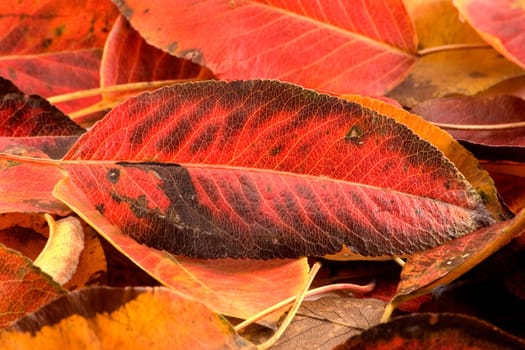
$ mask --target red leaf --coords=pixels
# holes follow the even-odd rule
[[[100,86],[99,79],[99,72],[101,56],[101,50],[96,48],[82,50],[42,54],[0,57],[0,76],[7,77],[16,83],[24,92],[48,97],[86,89],[96,88]],[[98,96],[85,99],[61,103],[57,105],[63,111],[67,113],[84,107],[97,101]]]
[[[525,67],[525,37],[522,32],[525,32],[525,6],[522,2],[513,0],[500,1],[496,2],[488,0],[455,0],[454,4],[458,9],[463,17],[476,29],[481,36],[497,50],[507,58],[522,67]]]
[[[51,278],[32,265],[31,261],[16,251],[7,248],[0,244],[0,293],[2,296],[0,299],[0,327],[5,326],[28,313],[32,312],[63,294],[65,292]]]
[[[397,255],[428,248],[491,222],[490,216],[469,184],[440,152],[394,121],[351,103],[286,84],[268,81],[212,82],[178,85],[131,99],[114,110],[75,145],[65,158],[72,181],[84,191],[91,201],[109,220],[140,241],[175,253],[203,257],[296,257],[308,254],[321,255],[340,250],[343,243],[363,255]],[[166,164],[114,164],[114,161],[170,162]],[[190,163],[181,168],[172,162]],[[102,160],[77,165],[88,160]]]
[[[275,0],[263,2],[253,1],[241,1],[229,2],[214,0],[197,2],[185,1],[158,1],[114,0],[122,13],[149,43],[175,55],[204,65],[220,78],[230,80],[238,79],[269,78],[293,82],[308,87],[337,94],[357,92],[373,95],[379,95],[392,88],[404,78],[415,62],[416,40],[414,27],[401,0],[387,0],[371,2],[342,2],[324,1],[313,3],[308,1],[288,2]]]
[[[279,302],[297,294],[305,283],[308,273],[308,265],[305,259],[291,260],[272,260],[264,261],[221,259],[210,260],[196,259],[173,255],[140,244],[124,234],[116,226],[109,223],[85,198],[85,194],[70,183],[68,178],[56,185],[54,194],[77,212],[103,235],[110,243],[114,245],[138,265],[163,284],[176,289],[178,293],[202,303],[219,313],[241,318],[247,318]]]
[[[2,6],[2,13],[7,14],[0,17],[0,55],[31,54],[69,50],[84,48],[102,47],[110,27],[117,14],[116,9],[109,2],[94,0],[61,2],[50,0],[44,0],[37,3],[26,0],[4,0]]]
[[[353,251],[364,256],[398,255],[428,248],[465,233],[490,222],[484,213],[437,201],[433,199],[403,194],[394,191],[333,180],[272,171],[191,165],[183,167],[165,164],[149,165],[119,163],[107,166],[67,165],[66,169],[73,182],[84,192],[106,218],[140,243],[176,254],[202,258],[232,257],[237,258],[291,258],[301,256],[317,256],[340,251],[344,243]]]
[[[212,74],[206,69],[190,61],[173,56],[147,44],[145,40],[132,28],[121,15],[115,23],[108,37],[104,51],[101,69],[101,86],[108,86],[136,82],[143,82],[161,80],[192,78],[196,80],[212,79]],[[111,93],[104,96],[113,98],[127,94]],[[129,52],[133,52],[132,57]],[[134,95],[139,94],[135,91]]]
[[[499,160],[511,157],[521,160],[525,154],[525,126],[521,125],[524,120],[523,115],[525,108],[525,101],[517,97],[502,95],[494,96],[475,96],[449,97],[425,101],[414,108],[413,112],[422,116],[427,120],[439,124],[457,139],[474,144],[471,148],[477,152],[479,157],[484,159],[497,157]],[[490,148],[486,147],[475,147],[475,145],[490,146]]]
[[[86,131],[76,124],[60,111],[44,99],[39,96],[32,95],[28,96],[19,91],[12,91],[17,87],[0,77],[1,88],[0,86],[0,136],[20,137],[21,136],[57,136],[80,135]]]

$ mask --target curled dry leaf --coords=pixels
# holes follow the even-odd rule
[[[173,253],[203,258],[236,257],[266,258],[322,255],[339,251],[344,243],[356,253],[369,256],[400,255],[428,248],[493,222],[478,194],[442,153],[393,120],[355,104],[292,85],[272,81],[210,82],[177,85],[130,99],[116,108],[74,145],[62,163],[71,181],[110,222],[141,243]]]
[[[16,251],[8,248],[0,244],[0,296],[0,328],[9,324],[29,313],[35,311],[66,292],[47,275],[33,265],[31,261]]]
[[[206,66],[219,78],[227,80],[262,78],[288,81],[319,90],[337,93],[359,93],[379,95],[392,88],[402,80],[415,62],[416,38],[413,25],[401,0],[387,0],[370,3],[366,2],[302,1],[293,2],[279,1],[258,2],[245,0],[232,2],[213,0],[194,2],[186,0],[146,2],[131,0],[114,0],[121,12],[149,43],[181,58],[185,58]]]
[[[69,281],[76,272],[79,262],[80,256],[84,248],[84,234],[82,226],[79,220],[74,217],[69,217],[56,221],[49,215],[45,214],[49,227],[49,236],[46,245],[33,264],[38,267],[54,279],[58,284],[63,285]]]
[[[33,314],[27,316],[0,332],[0,347],[7,348],[62,349],[145,349],[150,348],[161,349],[256,349],[253,345],[236,334],[229,322],[221,316],[214,313],[201,304],[184,298],[165,288],[117,288],[95,287],[72,292],[47,305]]]

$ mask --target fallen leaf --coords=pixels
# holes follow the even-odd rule
[[[148,44],[129,24],[124,17],[119,16],[115,22],[109,34],[105,47],[100,71],[102,87],[120,84],[163,80],[184,79],[204,80],[214,78],[210,71],[190,61],[173,56]],[[136,95],[143,91],[137,90],[132,93],[107,93],[103,95],[106,100],[122,100],[126,97]],[[129,52],[133,52],[133,56],[130,56]]]
[[[255,349],[253,345],[236,334],[233,328],[226,319],[214,313],[201,304],[186,299],[164,288],[117,288],[96,287],[69,293],[0,332],[0,347],[5,348],[15,348],[55,349],[67,347],[69,349],[143,349],[147,348],[164,349]]]
[[[63,113],[40,96],[32,95],[28,96],[20,91],[13,91],[14,85],[10,82],[0,78],[0,136],[18,137],[25,136],[63,136],[80,135],[86,131],[72,121]]]
[[[271,349],[281,350],[290,349],[331,349],[342,342],[350,336],[358,334],[367,329],[378,324],[385,306],[384,302],[376,299],[364,299],[337,297],[324,297],[318,300],[303,302],[295,318],[281,338]]]
[[[415,53],[416,39],[414,29],[402,1],[392,0],[353,3],[324,1],[314,4],[307,1],[292,2],[272,1],[264,3],[249,1],[238,1],[230,3],[214,0],[200,2],[182,1],[173,2],[155,1],[146,3],[133,0],[115,1],[121,12],[149,43],[165,51],[208,67],[217,77],[227,80],[261,78],[277,79],[336,94],[347,93],[358,93],[380,95],[397,85],[406,75],[416,61]]]
[[[271,260],[265,261],[221,259],[207,260],[176,256],[140,244],[122,233],[118,228],[111,224],[86,199],[82,199],[86,196],[66,179],[56,186],[54,194],[76,211],[80,213],[82,218],[95,228],[112,244],[135,263],[163,284],[174,289],[180,294],[204,304],[216,312],[245,319],[281,301],[297,294],[306,281],[309,269],[306,259],[286,260]],[[266,319],[272,322],[278,321],[275,315]]]
[[[525,30],[525,5],[521,1],[509,0],[496,3],[491,1],[483,0],[454,0],[453,2],[463,17],[477,30],[479,34],[499,52],[507,58],[517,64],[525,68],[525,38],[522,34]]]
[[[500,194],[504,202],[507,206],[513,213],[517,213],[524,209],[525,209],[525,176],[523,177],[506,174],[502,174],[491,170],[491,176],[494,180]]]
[[[3,327],[15,321],[28,313],[32,312],[63,294],[64,290],[46,274],[32,264],[31,260],[23,256],[18,252],[8,248],[0,243],[0,294],[3,296],[0,299],[0,327]]]
[[[479,44],[487,44],[467,22],[461,20],[459,13],[450,0],[405,0],[405,6],[414,23],[418,40],[418,50],[425,50],[446,45]]]
[[[451,134],[455,139],[462,141],[467,141],[469,149],[482,159],[515,160],[521,160],[525,158],[525,125],[523,115],[525,108],[525,100],[511,96],[499,95],[497,96],[470,96],[450,97],[428,100],[414,107],[412,111],[420,115],[430,122],[436,123]]]
[[[34,260],[45,246],[48,232],[47,222],[42,214],[30,213],[4,213],[0,215],[0,243],[4,245],[8,248],[16,250],[32,260]]]
[[[358,103],[396,120],[398,122],[404,124],[420,137],[433,145],[441,151],[458,169],[465,177],[480,195],[483,201],[494,217],[499,220],[503,220],[508,218],[503,210],[498,197],[498,193],[488,172],[481,167],[479,161],[464,147],[447,132],[437,126],[430,123],[418,115],[409,112],[373,98],[354,95],[343,95],[344,99]],[[417,108],[412,111],[416,112]]]
[[[505,80],[523,75],[523,69],[502,57],[498,52],[490,48],[479,48],[475,49],[451,50],[443,50],[420,57],[407,78],[386,96],[399,101],[404,107],[412,107],[423,101],[433,98],[437,98],[455,94],[473,95],[479,93],[496,84]]]
[[[481,320],[465,315],[443,313],[439,314],[416,314],[398,317],[387,323],[381,324],[371,328],[356,336],[349,339],[344,343],[334,348],[334,350],[373,349],[426,349],[430,350],[447,349],[476,350],[525,349],[525,342]]]
[[[225,82],[208,82],[178,85],[130,99],[115,109],[74,145],[63,161],[72,183],[83,191],[99,211],[128,235],[155,248],[197,257],[292,257],[335,253],[345,244],[356,253],[369,256],[398,255],[428,248],[492,222],[478,195],[452,164],[435,148],[420,139],[404,126],[360,106],[295,86],[272,81]],[[414,231],[407,231],[408,222]],[[171,162],[186,163],[180,166]]]
[[[411,255],[407,260],[401,273],[401,278],[397,292],[391,302],[393,308],[400,302],[428,292],[438,285],[449,283],[474,267],[503,246],[522,233],[525,229],[525,211],[521,211],[514,219],[483,228],[457,239],[449,241],[442,245],[429,250]]]

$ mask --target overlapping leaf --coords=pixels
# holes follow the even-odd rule
[[[101,67],[101,86],[108,86],[127,83],[179,79],[186,79],[205,80],[213,77],[210,71],[190,61],[173,56],[150,45],[134,30],[121,15],[115,22],[108,37],[105,47]],[[103,96],[107,99],[122,99],[129,94],[110,93]],[[141,91],[134,91],[135,95]]]
[[[150,347],[157,349],[253,349],[253,345],[236,334],[233,328],[227,320],[198,303],[184,298],[164,288],[137,288],[124,289],[110,288],[91,288],[68,294],[47,305],[35,313],[27,316],[0,333],[0,346],[5,349],[14,348],[55,349],[59,348],[78,349],[94,348],[109,349],[121,348],[132,349],[144,349]]]
[[[28,313],[34,311],[63,294],[65,292],[52,279],[33,265],[30,260],[19,253],[0,244],[0,292],[2,296],[0,300],[0,327],[7,325]]]
[[[165,285],[175,289],[180,294],[204,304],[216,312],[240,318],[247,318],[285,299],[297,295],[304,284],[308,274],[308,266],[306,259],[257,261],[249,260],[216,259],[212,261],[172,255],[166,252],[144,246],[127,236],[117,227],[109,223],[86,198],[84,194],[66,179],[57,185],[54,194],[77,212],[96,229],[112,244],[153,277]],[[276,322],[276,317],[266,317],[266,320]]]
[[[452,164],[436,149],[416,136],[403,125],[354,104],[291,85],[269,81],[211,82],[178,85],[129,100],[117,108],[78,142],[64,158],[71,181],[85,193],[92,203],[112,223],[137,240],[155,248],[196,257],[244,257],[263,258],[320,255],[337,252],[346,243],[355,253],[374,256],[403,254],[431,247],[453,237],[460,236],[492,221],[477,194]]]
[[[523,34],[525,30],[525,5],[519,1],[511,0],[496,2],[485,0],[454,0],[454,4],[460,12],[472,25],[480,34],[488,42],[499,52],[520,66],[525,67],[525,38]]]
[[[47,97],[68,92],[99,87],[98,73],[100,65],[101,51],[110,28],[119,11],[109,2],[92,0],[60,2],[49,0],[40,1],[36,3],[29,1],[5,0],[2,5],[3,16],[0,16],[0,76],[11,79],[26,93],[37,94]],[[67,112],[94,102],[93,98],[85,101],[61,104],[61,109]]]
[[[416,40],[413,26],[401,0],[387,0],[376,2],[344,2],[322,1],[314,3],[307,1],[290,2],[282,1],[236,1],[231,3],[214,0],[197,2],[185,1],[161,1],[147,2],[126,0],[115,1],[122,13],[149,43],[168,52],[204,65],[212,70],[219,78],[228,80],[239,79],[270,78],[293,82],[310,88],[337,93],[359,92],[366,94],[379,95],[392,88],[404,78],[415,61]]]
[[[360,334],[349,339],[343,344],[338,346],[333,350],[374,349],[426,349],[431,350],[450,349],[471,350],[492,349],[496,350],[511,349],[525,349],[524,341],[507,333],[492,325],[473,317],[457,314],[429,314],[417,314],[399,317],[390,322],[373,327]]]
[[[457,139],[473,144],[470,148],[482,159],[499,159],[520,160],[525,159],[525,129],[523,113],[525,109],[525,101],[519,98],[511,96],[500,95],[496,96],[473,96],[450,97],[425,101],[412,110],[429,121],[438,123]]]
[[[415,0],[406,2],[406,6],[414,22],[418,37],[418,47],[421,56],[407,78],[400,85],[390,92],[389,96],[401,102],[402,105],[411,107],[427,99],[440,97],[456,93],[471,95],[478,93],[504,80],[523,75],[523,69],[504,58],[498,52],[487,45],[466,21],[462,21],[459,13],[450,1],[429,1]]]

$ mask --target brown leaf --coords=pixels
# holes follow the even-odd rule
[[[331,349],[342,342],[350,336],[358,334],[367,329],[378,324],[385,306],[384,302],[376,299],[363,299],[340,297],[324,297],[315,301],[304,301],[295,318],[281,338],[272,348],[276,350],[295,349]]]
[[[7,348],[59,349],[61,348],[76,349],[164,349],[254,349],[254,346],[236,334],[227,320],[198,303],[184,298],[164,288],[127,288],[123,289],[98,287],[72,292],[47,305],[35,313],[27,316],[0,333],[0,347]]]
[[[472,96],[450,97],[428,100],[414,107],[413,112],[420,115],[430,122],[436,123],[451,134],[456,140],[467,141],[469,149],[482,159],[517,160],[525,159],[525,125],[521,125],[525,120],[522,113],[525,109],[525,100],[512,96],[499,95],[495,96]]]

